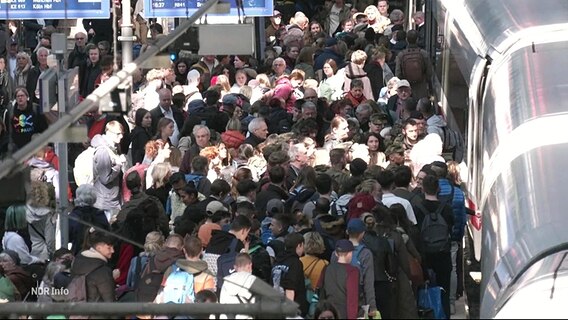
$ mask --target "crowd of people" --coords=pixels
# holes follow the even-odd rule
[[[448,127],[432,95],[432,66],[424,46],[424,13],[413,14],[415,28],[406,30],[405,14],[399,9],[390,10],[387,0],[346,2],[337,0],[324,2],[308,15],[287,5],[277,6],[272,17],[267,18],[265,60],[242,55],[207,55],[195,60],[178,58],[169,69],[140,70],[133,77],[134,96],[131,109],[127,115],[106,114],[93,109],[82,121],[88,126],[88,142],[69,145],[71,170],[68,190],[59,190],[59,161],[51,145],[47,145],[28,161],[31,179],[26,203],[13,203],[5,211],[0,268],[0,298],[4,301],[68,301],[69,297],[33,294],[32,287],[67,288],[72,296],[78,278],[85,282],[87,296],[78,298],[88,302],[223,303],[253,303],[260,300],[245,289],[259,278],[299,305],[298,316],[320,319],[368,317],[417,318],[422,309],[417,304],[416,293],[426,281],[442,287],[442,304],[447,318],[455,311],[455,301],[462,295],[460,256],[466,218],[459,168],[464,154],[459,134]],[[49,114],[38,112],[37,77],[48,67],[49,37],[45,35],[32,50],[37,63],[15,42],[5,57],[0,57],[0,85],[3,119],[0,123],[0,155],[6,155],[26,145],[53,121]],[[79,67],[80,95],[85,98],[114,71],[109,41],[95,39],[98,27],[88,24],[87,33],[76,33],[74,48],[67,57],[67,67]],[[69,215],[69,247],[55,248],[56,206],[60,192],[67,192],[75,204]],[[142,46],[149,46],[164,33],[162,25],[144,20],[143,7],[136,6],[135,17]]]

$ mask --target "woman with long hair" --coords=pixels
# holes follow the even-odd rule
[[[32,67],[32,63],[31,58],[28,53],[24,52],[18,52],[16,56],[16,68],[14,72],[14,83],[15,87],[21,86],[25,88],[29,72]]]
[[[29,232],[32,245],[31,254],[38,257],[46,262],[55,251],[55,232],[56,226],[55,203],[55,195],[54,188],[48,183],[40,181],[32,181],[31,184],[26,205],[26,218],[29,225]]]
[[[231,194],[232,198],[236,200],[239,194],[236,188],[237,184],[241,181],[248,180],[252,180],[253,176],[252,172],[249,168],[245,167],[239,167],[236,171],[232,178],[231,185]]]
[[[322,69],[322,73],[318,77],[320,81],[318,89],[318,96],[325,98],[329,101],[334,101],[339,100],[343,97],[344,69],[339,70],[336,62],[332,59],[327,59],[324,64]]]
[[[234,93],[239,94],[242,87],[248,84],[248,76],[245,70],[246,69],[238,69],[235,74],[235,80],[234,84],[230,88],[230,93]]]
[[[298,210],[302,210],[304,206],[307,202],[316,200],[316,173],[313,167],[307,166],[300,170],[300,171],[293,186],[290,190],[290,196],[285,205],[289,212],[294,212]]]
[[[181,85],[187,85],[187,74],[189,71],[189,67],[190,67],[188,63],[185,59],[179,59],[175,64],[175,69],[174,67],[175,75],[175,81]]]
[[[370,157],[369,166],[373,165],[377,165],[386,168],[387,164],[386,157],[384,153],[380,151],[380,142],[381,140],[379,135],[375,133],[369,131],[364,137],[362,143],[366,144],[368,148],[369,155]]]
[[[200,156],[207,157],[209,165],[208,171],[207,178],[212,182],[219,178],[222,168],[219,149],[215,146],[204,147],[200,152]]]
[[[166,162],[162,162],[164,163],[159,163],[154,166],[151,172],[153,184],[150,188],[146,190],[146,194],[157,197],[160,201],[165,209],[167,200],[171,186],[168,182],[171,175],[171,165]]]
[[[217,77],[216,83],[215,85],[220,87],[221,96],[221,100],[226,94],[228,94],[232,92],[232,90],[229,79],[226,75],[220,75],[218,76]]]
[[[135,126],[131,133],[132,149],[132,160],[133,164],[142,163],[144,159],[145,153],[145,146],[147,142],[151,140],[152,136],[151,135],[152,117],[150,113],[147,109],[141,108],[136,111],[135,116]]]
[[[174,125],[174,121],[168,118],[164,117],[158,121],[155,139],[159,139],[170,146],[172,146],[172,144],[170,138],[173,134],[175,129]]]

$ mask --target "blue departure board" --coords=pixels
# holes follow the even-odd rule
[[[98,18],[110,18],[110,0],[18,0],[0,0],[0,19],[57,19]]]
[[[163,17],[189,17],[199,9],[208,0],[144,0],[144,10],[145,16],[150,18]],[[244,15],[249,17],[260,16],[272,16],[273,12],[273,0],[243,0]],[[237,16],[238,14],[236,0],[229,0],[231,6],[230,13],[225,14],[229,16]]]

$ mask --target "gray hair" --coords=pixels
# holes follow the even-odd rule
[[[44,47],[39,47],[36,52],[38,54],[41,52],[39,51],[44,51],[44,49],[47,53],[48,56],[50,54],[50,50],[48,48]]]
[[[372,112],[372,108],[369,104],[363,103],[358,105],[356,109],[356,113],[359,113],[367,111]]]
[[[204,131],[205,129],[210,137],[211,135],[210,129],[207,126],[203,125],[195,125],[192,132],[194,136],[197,135],[198,131],[203,129]]]
[[[393,23],[396,22],[400,21],[404,19],[404,15],[403,11],[399,10],[400,9],[396,9],[392,11],[389,16],[390,19]]]
[[[96,192],[94,186],[93,186],[89,184],[82,184],[84,185],[80,185],[76,191],[76,198],[74,202],[76,206],[93,206],[97,199]]]
[[[275,59],[274,60],[272,64],[273,67],[274,65],[274,64],[278,62],[283,63],[286,65],[286,61],[283,58],[279,57]]]
[[[303,143],[298,143],[290,146],[288,153],[291,162],[295,161],[298,154],[303,151],[305,152],[306,148],[305,144]]]
[[[266,124],[266,121],[262,118],[258,117],[260,118],[255,118],[252,120],[251,121],[248,126],[248,131],[251,132],[251,133],[260,128],[260,127],[263,123]]]

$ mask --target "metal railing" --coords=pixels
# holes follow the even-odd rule
[[[39,150],[44,147],[47,142],[51,141],[62,131],[77,121],[85,114],[98,105],[101,98],[109,94],[121,84],[129,79],[133,74],[139,65],[156,55],[166,48],[182,35],[204,14],[218,4],[219,0],[208,0],[190,17],[170,34],[161,39],[155,46],[151,46],[133,62],[123,66],[123,69],[104,82],[83,101],[70,111],[62,116],[45,131],[36,138],[19,150],[5,158],[0,164],[0,179],[21,168],[22,164]]]
[[[133,303],[24,303],[10,303],[0,304],[0,316],[7,316],[10,318],[16,318],[21,315],[32,316],[36,316],[44,318],[50,315],[63,315],[67,316],[72,315],[86,315],[104,317],[139,315],[165,315],[170,317],[175,316],[204,316],[226,314],[229,318],[233,318],[237,314],[248,315],[259,318],[277,318],[292,317],[297,315],[298,305],[290,300],[286,300],[281,302],[269,301],[261,301],[253,304],[223,304],[209,303],[175,304]]]

